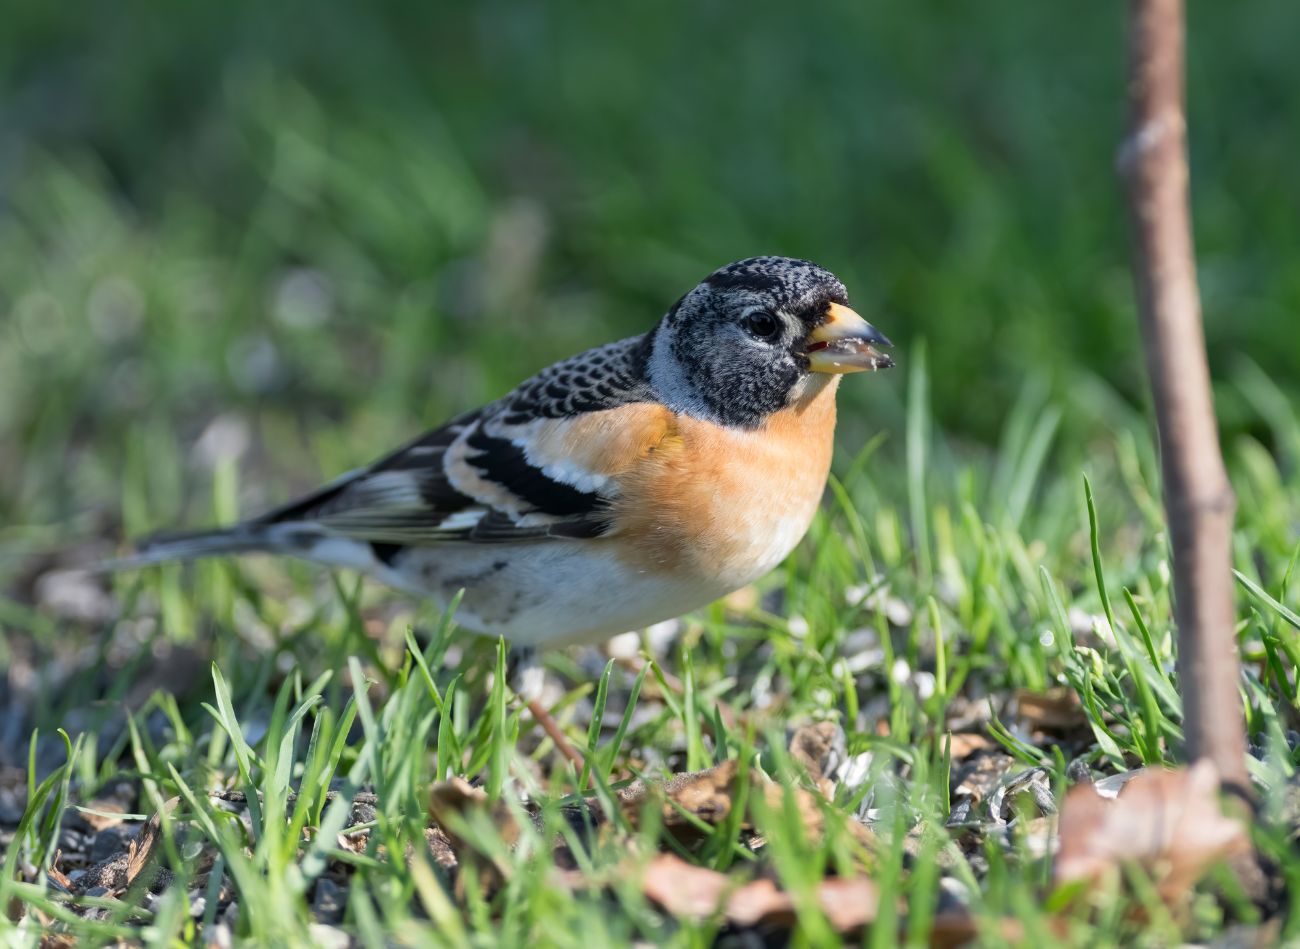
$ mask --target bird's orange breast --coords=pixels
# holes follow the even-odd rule
[[[780,563],[806,532],[821,498],[831,462],[835,421],[835,392],[838,378],[816,377],[814,390],[798,403],[770,417],[761,428],[739,431],[656,408],[650,438],[642,440],[638,460],[617,476],[621,496],[615,507],[614,530],[609,538],[618,555],[631,560],[639,569],[680,571],[726,591],[752,581]]]

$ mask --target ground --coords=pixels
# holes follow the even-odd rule
[[[700,614],[607,644],[549,656],[546,700],[588,762],[578,773],[512,697],[499,644],[462,635],[427,609],[348,576],[269,561],[217,562],[116,577],[109,588],[36,557],[7,598],[4,831],[10,841],[7,889],[27,924],[107,939],[205,938],[291,944],[305,940],[578,940],[707,942],[795,931],[813,944],[836,938],[952,942],[1040,933],[1100,942],[1205,937],[1230,927],[1282,926],[1290,892],[1296,613],[1283,606],[1294,552],[1240,558],[1243,678],[1262,806],[1254,841],[1273,862],[1242,885],[1220,871],[1193,893],[1190,884],[1229,836],[1186,858],[1128,836],[1083,875],[1132,857],[1129,877],[1084,886],[1061,879],[1057,819],[1065,790],[1092,782],[1110,795],[1136,769],[1174,764],[1180,733],[1165,554],[1150,447],[1140,431],[1124,433],[1092,464],[1091,480],[1048,480],[1023,462],[999,492],[984,460],[949,467],[927,436],[924,356],[913,352],[906,446],[913,477],[877,477],[895,464],[876,441],[832,483],[824,513],[786,569]],[[1243,551],[1264,551],[1272,523],[1296,523],[1295,498],[1260,451],[1236,456]],[[668,859],[773,884],[754,909],[683,875]],[[1156,827],[1169,803],[1197,814],[1193,792],[1177,784],[1137,824]],[[819,889],[856,882],[844,911]],[[1005,451],[1030,461],[1045,451],[1015,444],[1013,417]],[[1170,840],[1193,834],[1203,819],[1171,819]],[[665,778],[723,766],[702,779]],[[1018,517],[1004,501],[1029,497]]]

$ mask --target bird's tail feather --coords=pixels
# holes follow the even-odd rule
[[[250,521],[229,528],[155,534],[137,541],[134,552],[123,557],[104,562],[96,569],[106,572],[134,569],[163,563],[262,552],[286,555],[334,566],[373,571],[378,565],[372,545],[364,541],[336,535],[309,521],[265,523]]]
[[[274,538],[267,536],[266,529],[245,525],[238,525],[227,529],[212,529],[184,532],[165,532],[152,535],[136,540],[133,553],[102,562],[98,568],[104,571],[128,570],[164,563],[255,552],[276,550],[279,546]]]

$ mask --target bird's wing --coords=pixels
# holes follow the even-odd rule
[[[544,370],[498,402],[458,418],[362,470],[347,475],[307,496],[262,516],[255,524],[312,523],[336,535],[379,544],[427,545],[450,541],[496,542],[530,538],[598,536],[609,529],[608,511],[618,491],[610,472],[620,464],[610,440],[617,441],[627,423],[617,410],[649,400],[638,364],[639,340],[627,340],[584,353]]]

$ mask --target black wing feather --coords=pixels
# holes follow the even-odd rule
[[[469,461],[494,483],[506,488],[535,512],[558,517],[570,517],[590,514],[605,503],[598,493],[582,491],[553,479],[528,461],[524,450],[508,439],[495,437],[478,428],[467,437],[467,445],[480,453]]]
[[[547,368],[501,400],[425,434],[364,469],[345,476],[305,496],[260,516],[253,525],[309,521],[330,532],[372,543],[379,559],[389,561],[403,545],[432,544],[455,540],[492,543],[524,539],[596,537],[609,529],[609,497],[557,481],[531,462],[509,429],[522,430],[538,419],[564,418],[651,399],[643,374],[647,350],[644,336],[605,345]],[[515,510],[499,510],[489,501],[457,488],[446,469],[447,452],[464,438],[465,461],[481,474],[482,479],[505,490],[518,501]]]

